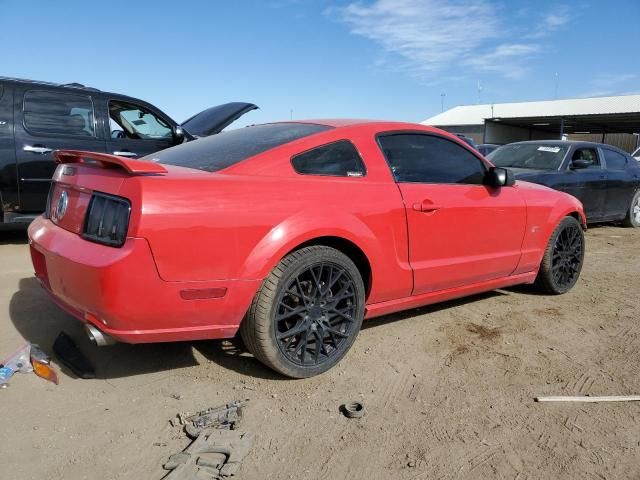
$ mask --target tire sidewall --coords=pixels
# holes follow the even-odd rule
[[[638,201],[640,197],[640,190],[637,190],[634,194],[632,198],[627,216],[627,224],[631,227],[636,228],[640,227],[640,222],[636,221],[633,211],[634,207]]]
[[[356,266],[348,257],[337,250],[326,247],[295,260],[284,268],[282,276],[276,289],[274,299],[265,313],[268,315],[268,335],[271,350],[276,354],[272,361],[281,373],[297,378],[305,378],[320,374],[330,369],[342,360],[353,344],[360,330],[364,316],[365,308],[365,288],[360,274]],[[317,366],[309,367],[296,364],[286,357],[281,350],[276,337],[276,329],[274,314],[286,288],[292,279],[310,267],[319,263],[332,264],[347,270],[353,281],[358,303],[356,314],[349,337],[344,340],[336,356]]]
[[[560,294],[566,293],[573,288],[579,279],[584,262],[586,248],[585,247],[585,236],[581,225],[574,217],[565,217],[556,228],[550,240],[551,247],[550,251],[552,256],[558,238],[564,229],[570,226],[575,226],[580,233],[582,245],[580,261],[578,271],[574,279],[570,285],[561,287],[557,285],[553,276],[552,268],[548,273],[550,281],[553,285],[555,291]],[[552,267],[552,263],[550,260],[550,268]]]

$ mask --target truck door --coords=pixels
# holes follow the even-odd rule
[[[104,152],[106,147],[105,141],[97,124],[93,98],[91,92],[70,88],[66,91],[44,87],[27,87],[17,89],[14,93],[15,133],[15,155],[17,162],[17,174],[20,199],[19,204],[19,211],[38,213],[44,211],[52,175],[56,166],[53,160],[52,151],[59,149],[71,149]]]

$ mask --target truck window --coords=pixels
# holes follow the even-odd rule
[[[95,137],[95,130],[94,111],[91,97],[83,94],[55,92],[40,90],[25,91],[23,106],[24,112],[24,126],[31,134],[51,135],[85,136]]]

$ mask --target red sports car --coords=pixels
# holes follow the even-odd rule
[[[533,283],[549,294],[565,293],[576,283],[583,263],[585,218],[581,204],[574,197],[539,185],[515,181],[508,171],[495,167],[457,137],[437,129],[406,123],[331,120],[264,124],[226,132],[158,152],[141,161],[88,152],[59,151],[47,212],[30,225],[29,235],[36,276],[58,304],[86,324],[90,335],[100,344],[113,340],[131,343],[227,338],[239,332],[254,356],[283,375],[305,378],[326,371],[344,357],[358,334],[363,319],[511,285]]]

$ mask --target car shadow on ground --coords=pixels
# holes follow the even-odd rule
[[[54,304],[35,278],[22,278],[19,283],[19,287],[10,300],[9,313],[14,326],[26,341],[40,345],[45,352],[55,359],[52,346],[61,331],[66,332],[90,361],[95,368],[98,378],[107,379],[132,376],[196,366],[205,361],[215,362],[224,368],[249,376],[272,379],[284,379],[249,355],[239,339],[145,344],[132,345],[128,344],[117,344],[105,347],[97,347],[90,342],[81,323]],[[73,373],[56,361],[65,375],[75,378]]]
[[[117,344],[100,348],[90,342],[81,323],[55,305],[35,278],[22,278],[19,283],[19,288],[10,301],[10,317],[16,329],[28,342],[40,345],[44,351],[55,359],[52,347],[55,340],[61,331],[65,331],[71,337],[93,365],[99,379],[109,379],[133,376],[197,366],[207,361],[213,362],[224,368],[248,376],[276,380],[288,380],[263,365],[249,354],[239,337],[227,340],[219,340],[146,344]],[[409,320],[417,316],[506,294],[500,291],[492,291],[469,297],[405,311],[368,320],[363,323],[363,329],[379,327],[392,322]],[[65,375],[75,379],[74,373],[56,361]]]

